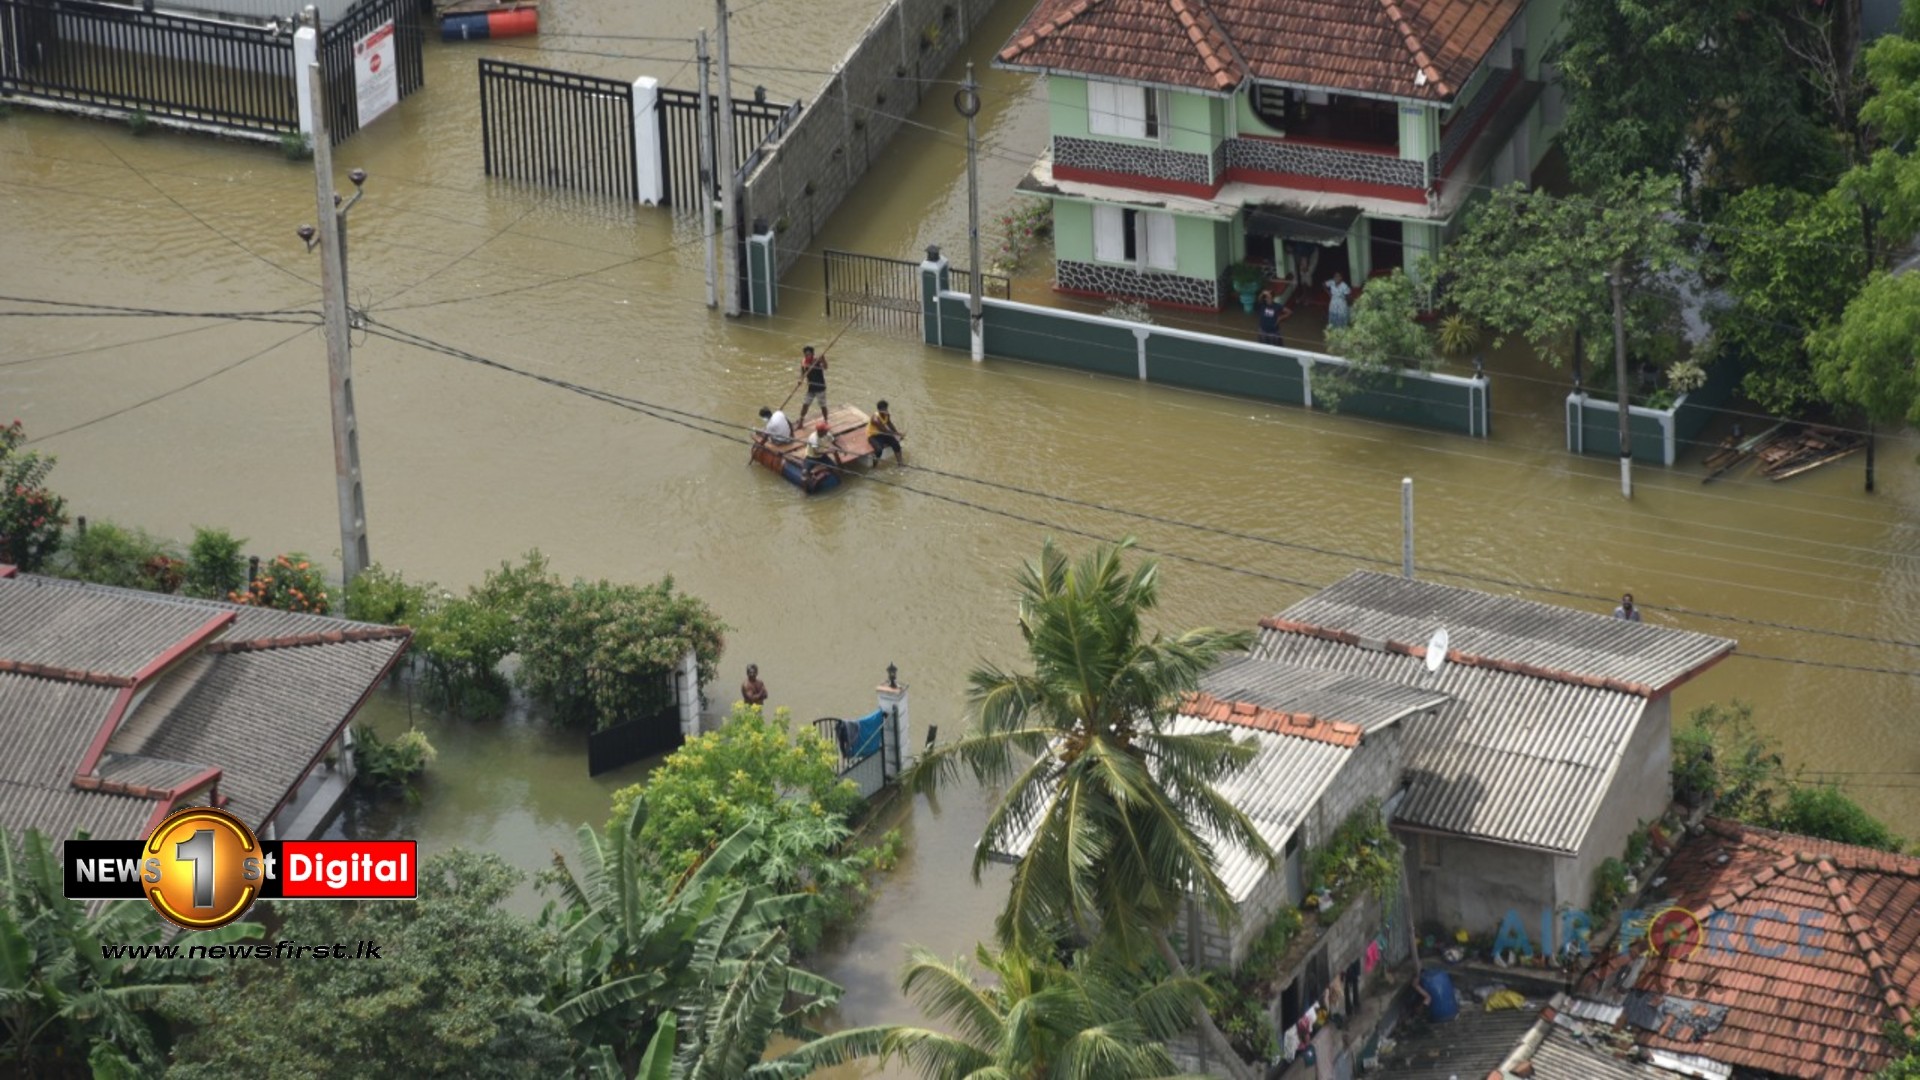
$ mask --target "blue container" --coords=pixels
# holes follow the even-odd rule
[[[483,40],[490,37],[488,17],[486,13],[450,15],[442,19],[441,30],[443,41]]]
[[[1432,1021],[1445,1021],[1454,1018],[1458,1012],[1459,1004],[1450,976],[1446,971],[1432,966],[1422,970],[1419,981],[1422,988],[1430,998],[1429,1016]]]

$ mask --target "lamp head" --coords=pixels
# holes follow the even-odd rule
[[[367,178],[367,174],[365,170],[360,168],[354,168],[349,172],[348,177],[356,188],[362,187]]]

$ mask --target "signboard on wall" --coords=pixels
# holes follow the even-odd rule
[[[354,49],[358,115],[359,124],[362,128],[399,103],[398,67],[394,35],[395,23],[388,21],[366,36],[356,41]]]

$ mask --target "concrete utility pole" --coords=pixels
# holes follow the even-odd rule
[[[738,282],[736,269],[737,247],[735,238],[737,211],[734,178],[735,133],[732,103],[727,0],[716,0],[718,23],[717,37],[719,74],[719,124],[715,182],[721,190],[721,286],[723,293],[723,312],[731,318],[740,315]],[[709,232],[714,231],[709,217]]]
[[[980,109],[980,99],[972,61],[968,61],[965,80],[955,97],[955,108],[967,119],[967,175],[968,179],[970,284],[969,297],[970,349],[971,360],[978,362],[984,360],[984,345],[982,299],[983,272],[980,241],[978,179],[977,174],[977,115]]]
[[[711,309],[717,306],[716,280],[714,264],[715,252],[715,237],[711,222],[713,199],[712,183],[715,176],[711,126],[713,119],[710,85],[710,62],[707,47],[707,36],[704,29],[697,34],[696,51],[699,73],[699,105],[697,139],[698,202],[703,208],[704,266],[706,289],[706,305]]]
[[[320,227],[302,226],[298,232],[309,248],[320,247],[322,267],[323,311],[327,356],[344,583],[349,587],[370,562],[352,388],[345,250],[345,215],[360,198],[366,174],[357,168],[349,175],[357,191],[343,206],[333,187],[331,149],[320,64],[310,63],[304,80],[312,109],[317,216]],[[309,5],[302,16],[318,32],[318,11]]]
[[[1403,577],[1411,580],[1414,576],[1414,534],[1413,511],[1413,482],[1411,478],[1403,478],[1402,489],[1403,542],[1402,561]]]
[[[1624,317],[1623,286],[1623,266],[1617,262],[1609,276],[1613,304],[1616,376],[1619,416],[1620,470],[1623,497],[1632,499],[1630,409],[1630,402]]]

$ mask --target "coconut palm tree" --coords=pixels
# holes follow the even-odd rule
[[[928,1015],[957,1033],[895,1025],[854,1029],[823,1037],[748,1075],[783,1080],[806,1076],[815,1069],[859,1059],[902,1060],[928,1080],[1153,1080],[1177,1073],[1164,1044],[1191,1023],[1192,1008],[1206,993],[1196,979],[1157,977],[1128,969],[1104,954],[1082,953],[1071,967],[1054,960],[1039,960],[1015,950],[996,953],[981,945],[976,959],[995,980],[983,986],[964,962],[943,960],[923,950],[913,950],[902,988]]]
[[[1158,605],[1158,568],[1148,560],[1129,572],[1121,562],[1129,540],[1088,553],[1075,565],[1049,541],[1019,575],[1019,623],[1034,667],[1028,674],[985,665],[970,676],[970,703],[978,723],[958,740],[927,753],[902,778],[911,791],[932,792],[966,771],[983,784],[1005,789],[989,817],[972,865],[976,882],[989,859],[1018,857],[998,931],[1007,944],[1031,953],[1043,952],[1062,934],[1099,943],[1130,963],[1156,952],[1176,975],[1185,971],[1166,934],[1191,894],[1225,925],[1235,917],[1231,898],[1219,875],[1212,837],[1271,859],[1273,854],[1245,814],[1217,792],[1214,783],[1252,760],[1253,740],[1235,741],[1225,733],[1175,734],[1167,726],[1181,699],[1224,654],[1249,647],[1251,635],[1204,628],[1169,636],[1146,631],[1142,618]],[[1195,1015],[1211,1047],[1234,1062],[1227,1041],[1202,1008]]]

